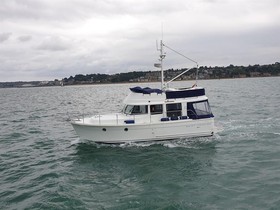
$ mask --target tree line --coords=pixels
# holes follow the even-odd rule
[[[211,67],[203,66],[199,67],[198,71],[199,79],[211,79],[234,78],[254,77],[275,76],[280,76],[280,62],[273,63],[275,64],[261,65],[237,66],[231,65],[224,67],[217,67],[219,66]],[[132,71],[134,72],[119,73],[111,75],[107,74],[85,74],[87,75],[79,74],[62,79],[64,85],[82,84],[105,83],[111,83],[134,82],[147,82],[160,81],[160,71]],[[169,69],[165,71],[165,76],[170,78],[174,77],[182,72],[187,69],[184,68],[180,69]],[[180,80],[195,79],[196,73],[196,69],[191,69],[185,74],[176,80]]]
[[[161,80],[161,71],[132,71],[134,72],[119,73],[110,75],[97,73],[93,74],[78,74],[74,76],[66,77],[60,80],[56,79],[53,81],[41,81],[21,82],[23,81],[15,82],[0,82],[0,88],[23,87],[33,87],[54,86],[67,85],[90,84],[115,83],[136,82],[156,82]],[[198,79],[214,79],[233,78],[256,77],[276,76],[280,76],[280,62],[273,63],[275,64],[261,65],[237,66],[231,65],[224,67],[217,67],[219,66],[211,67],[203,66],[199,67],[198,72]],[[169,69],[164,71],[165,77],[166,80],[170,80],[187,69],[183,68],[181,69]],[[196,75],[196,69],[192,68],[188,72],[177,79],[178,80],[191,80],[195,79]]]

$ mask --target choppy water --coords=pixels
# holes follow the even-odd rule
[[[119,104],[129,91],[130,84],[93,86],[13,89],[0,89],[0,209],[280,209],[280,77],[268,78],[200,81],[200,85],[205,86],[216,122],[218,132],[214,137],[189,139],[151,143],[112,145],[96,145],[80,141],[69,123],[67,113],[87,114],[101,113],[106,110],[117,111],[121,109]],[[187,82],[179,82],[174,85],[192,85]],[[157,83],[150,86],[156,87]]]

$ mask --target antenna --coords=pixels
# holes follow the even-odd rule
[[[161,40],[163,40],[163,21],[161,24],[161,36],[162,34]]]
[[[164,47],[172,51],[190,61],[196,64],[196,81],[194,85],[195,86],[197,85],[198,75],[198,70],[199,66],[198,62],[190,58],[175,50],[168,46],[163,43],[163,23],[161,23],[161,35],[160,46],[158,46],[158,40],[156,40],[156,43],[157,51],[160,51],[159,59],[160,63],[156,63],[155,62],[154,67],[159,68],[161,68],[161,86],[162,90],[164,90],[169,87],[169,83],[173,81],[184,74],[190,70],[190,68],[184,71],[180,74],[175,77],[169,81],[165,83],[164,80],[163,64],[163,60],[166,56],[166,53],[163,49]]]
[[[158,44],[158,40],[156,40],[156,47],[157,51],[159,51]]]
[[[162,90],[165,89],[164,79],[163,64],[163,59],[165,58],[166,54],[163,50],[164,45],[162,39],[160,42],[160,47],[158,47],[158,42],[156,42],[157,46],[157,50],[160,51],[159,59],[160,63],[155,63],[154,66],[158,68],[161,68],[161,86]]]

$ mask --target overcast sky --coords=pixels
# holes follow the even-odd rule
[[[144,71],[155,70],[153,63],[157,62],[156,40],[160,40],[163,25],[163,39],[167,45],[196,60],[203,66],[215,66],[268,64],[279,62],[280,50],[280,0],[137,0],[1,0],[0,7],[0,81],[16,81],[49,80],[59,79],[80,74],[103,73],[109,74],[132,71]],[[191,63],[170,51],[166,50],[167,54],[165,61],[166,68],[172,68],[192,67]]]

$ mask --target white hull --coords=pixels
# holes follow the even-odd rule
[[[172,139],[194,137],[209,136],[213,135],[214,131],[214,118],[203,119],[191,120],[191,119],[171,121],[155,123],[139,124],[127,124],[115,126],[105,125],[92,125],[84,124],[80,122],[71,122],[77,134],[83,139],[89,140],[94,142],[111,143],[119,143],[132,142],[149,141],[168,140]]]

